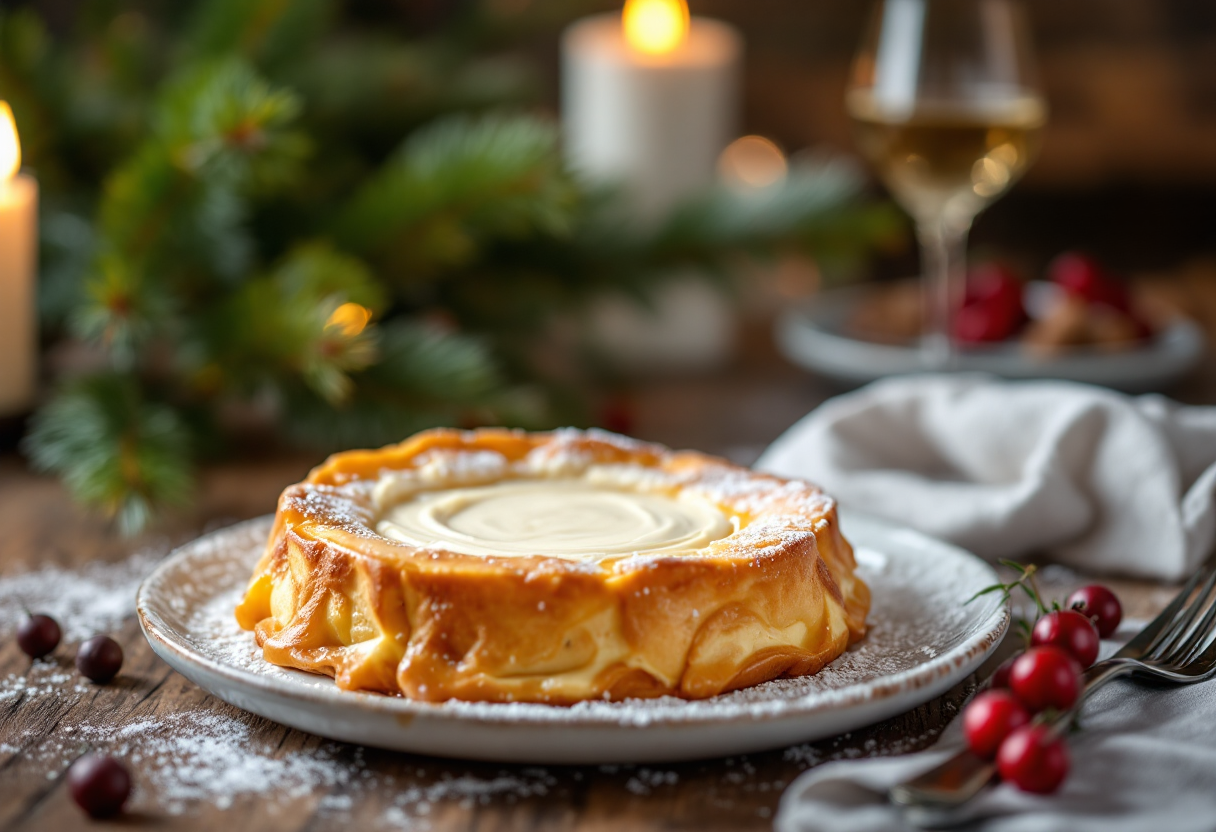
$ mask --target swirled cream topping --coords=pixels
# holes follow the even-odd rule
[[[540,555],[573,559],[593,559],[603,556],[695,550],[730,534],[735,527],[721,509],[707,500],[683,493],[676,497],[595,483],[580,479],[547,479],[543,480],[509,480],[487,485],[418,493],[411,498],[387,509],[376,526],[378,534],[423,548],[435,548],[479,556],[517,556]]]

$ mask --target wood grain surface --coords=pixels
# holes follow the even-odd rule
[[[27,831],[90,828],[65,789],[66,765],[88,746],[74,729],[84,724],[120,729],[137,721],[180,714],[227,716],[249,726],[249,744],[272,749],[276,758],[314,753],[351,772],[349,781],[288,796],[261,792],[235,794],[231,800],[186,800],[170,805],[156,794],[146,761],[132,748],[127,757],[137,785],[131,813],[113,824],[124,827],[183,830],[303,830],[400,828],[502,830],[746,830],[770,828],[782,792],[800,773],[825,760],[909,752],[932,744],[977,684],[973,676],[941,697],[896,718],[835,739],[740,757],[670,765],[595,767],[517,767],[426,758],[335,743],[245,714],[209,696],[154,657],[132,616],[114,634],[127,654],[121,675],[109,685],[69,684],[56,696],[15,695],[0,699],[0,830]],[[139,548],[164,552],[205,530],[272,511],[279,489],[300,478],[317,459],[296,457],[235,461],[204,470],[197,510],[136,541],[120,539],[102,522],[73,507],[56,481],[33,474],[11,453],[0,460],[0,576],[49,565],[74,568],[97,561],[118,562]],[[769,361],[714,378],[640,385],[633,399],[637,435],[686,447],[696,447],[750,462],[766,443],[832,391]],[[1169,598],[1169,588],[1136,582],[1115,582],[1131,616],[1150,616]],[[31,664],[7,632],[0,635],[0,678],[31,673]],[[52,656],[64,673],[72,673],[73,644],[62,645]],[[452,787],[462,782],[482,783],[481,791]],[[1067,573],[1058,591],[1081,578]],[[402,796],[422,794],[427,800],[410,802]]]

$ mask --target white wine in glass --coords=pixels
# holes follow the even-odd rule
[[[927,364],[939,368],[952,364],[951,317],[962,299],[966,237],[975,216],[1014,184],[1036,156],[1047,107],[1034,86],[1028,37],[1020,8],[1013,0],[885,0],[877,9],[874,22],[858,56],[846,102],[855,124],[857,145],[897,201],[913,216],[922,249],[925,324],[923,344]]]

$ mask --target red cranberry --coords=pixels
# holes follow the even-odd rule
[[[989,684],[992,689],[1006,689],[1010,687],[1009,680],[1010,672],[1015,661],[1022,654],[1017,654],[1004,661],[993,673],[990,679]]]
[[[1006,266],[996,263],[989,263],[972,268],[967,276],[964,304],[965,306],[977,303],[994,303],[1002,308],[1011,310],[1022,309],[1022,301],[1023,289],[1022,284],[1013,271]]]
[[[1033,628],[1031,643],[1035,646],[1044,645],[1053,645],[1067,651],[1083,669],[1093,664],[1097,657],[1099,649],[1099,634],[1093,623],[1081,613],[1073,610],[1062,610],[1051,612],[1041,617]]]
[[[61,639],[61,630],[57,622],[49,616],[42,614],[31,614],[19,626],[17,632],[17,641],[20,649],[33,659],[38,659],[51,653],[58,645]]]
[[[963,307],[956,312],[952,323],[954,339],[963,343],[976,343],[1003,341],[1004,332],[999,311],[987,304],[981,303]]]
[[[1068,597],[1066,605],[1092,620],[1101,638],[1108,638],[1116,631],[1122,618],[1121,604],[1113,592],[1101,585],[1088,585],[1077,590]]]
[[[953,333],[956,340],[965,343],[999,342],[1011,338],[1028,319],[1022,299],[1022,284],[1011,270],[998,264],[987,264],[974,269],[969,273],[963,306],[956,312],[953,322]]]
[[[1050,262],[1047,268],[1047,274],[1050,280],[1071,293],[1088,299],[1094,296],[1105,279],[1100,265],[1091,257],[1075,251],[1069,251],[1060,254]]]
[[[1069,653],[1056,646],[1045,645],[1031,648],[1014,662],[1010,672],[1010,686],[1016,696],[1029,710],[1037,712],[1046,708],[1067,709],[1075,703],[1080,689],[1079,680],[1080,668]]]
[[[120,670],[123,660],[123,652],[121,646],[109,636],[99,635],[88,640],[81,645],[76,656],[75,664],[80,673],[95,682],[102,684],[109,682]]]
[[[1011,692],[1004,690],[989,690],[980,694],[967,705],[963,713],[963,730],[969,746],[976,755],[986,758],[993,758],[1004,739],[1014,730],[1030,722],[1030,715]]]
[[[959,309],[954,316],[953,325],[953,333],[956,340],[963,343],[987,343],[1003,341],[1013,336],[1025,320],[1021,315],[1001,306],[995,302],[990,301],[976,303]]]
[[[1001,778],[1024,791],[1043,794],[1054,792],[1061,785],[1069,770],[1069,758],[1065,743],[1047,728],[1039,725],[1028,725],[1016,729],[1009,734],[1001,745],[997,754],[997,765]]]
[[[67,782],[72,798],[80,808],[93,818],[103,818],[110,817],[120,812],[130,793],[131,787],[131,778],[125,766],[117,759],[103,755],[87,754],[76,761],[68,771]]]
[[[1096,260],[1086,255],[1075,252],[1067,252],[1058,256],[1048,267],[1048,277],[1070,294],[1084,299],[1089,302],[1106,304],[1127,313],[1130,308],[1130,299],[1124,285],[1116,279],[1107,274]]]

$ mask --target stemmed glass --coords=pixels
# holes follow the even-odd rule
[[[950,367],[955,357],[951,334],[952,313],[961,305],[965,278],[966,238],[975,217],[1017,181],[1036,155],[1047,109],[1035,81],[1029,35],[1022,9],[1016,0],[885,0],[878,5],[854,66],[846,103],[855,124],[857,145],[897,201],[913,218],[921,248],[925,326],[922,346],[925,363],[934,368]]]

